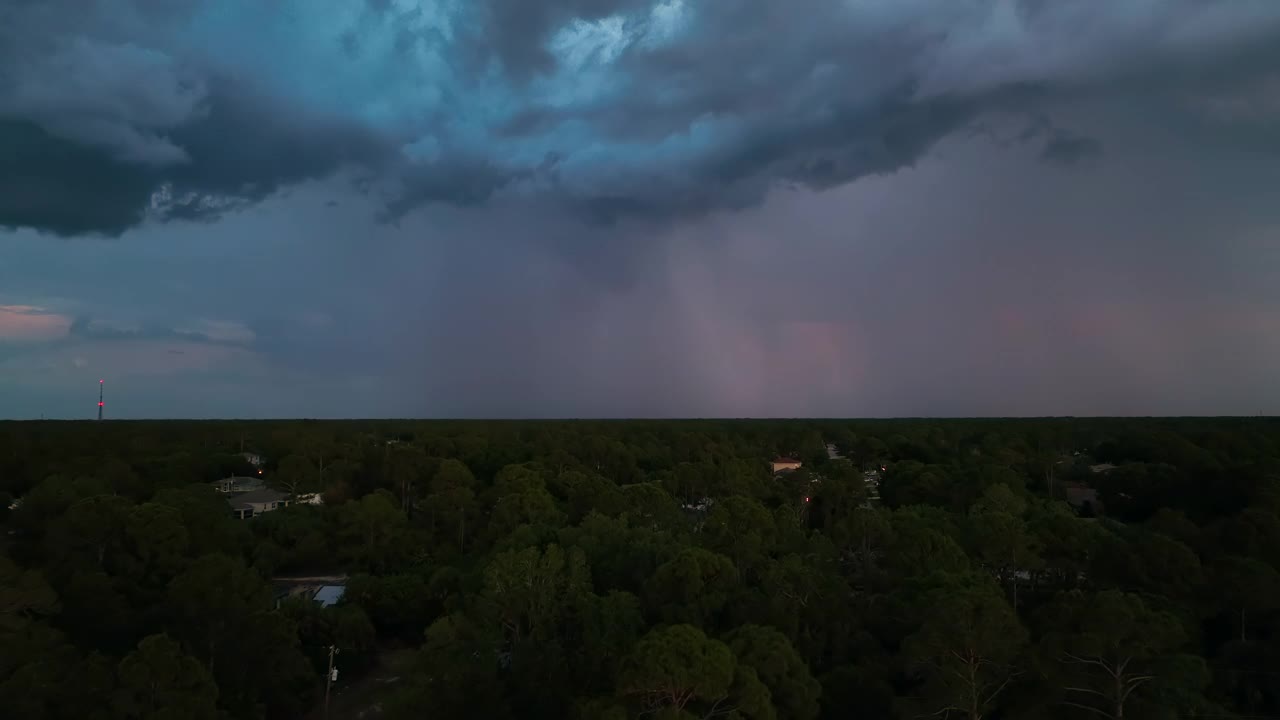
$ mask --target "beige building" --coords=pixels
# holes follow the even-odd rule
[[[792,458],[780,457],[772,461],[772,472],[776,474],[783,472],[787,472],[799,469],[802,465],[801,461]]]

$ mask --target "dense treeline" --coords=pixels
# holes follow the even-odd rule
[[[1263,419],[1053,420],[1021,421],[0,423],[0,714],[7,718],[297,718],[318,712],[331,645],[339,647],[339,697],[367,697],[364,717],[503,718],[1250,718],[1280,716],[1280,423]],[[295,505],[241,522],[209,483],[231,475],[257,474],[241,452],[261,454],[264,479],[287,494],[322,493],[323,505]],[[274,576],[350,573],[345,598],[334,607],[272,597]],[[781,454],[803,460],[802,469],[774,477],[768,461]]]

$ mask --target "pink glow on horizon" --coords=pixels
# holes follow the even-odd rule
[[[51,312],[41,307],[25,305],[0,305],[0,341],[8,340],[15,341],[37,341],[50,340],[64,337],[69,333],[72,320],[67,316]]]

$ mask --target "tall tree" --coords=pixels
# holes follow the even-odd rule
[[[753,573],[764,561],[776,542],[778,534],[775,519],[764,505],[754,499],[738,496],[733,496],[716,502],[702,529],[706,546],[731,558],[745,577],[753,577]]]
[[[142,640],[135,651],[121,661],[118,670],[119,681],[114,704],[122,718],[142,720],[215,720],[218,715],[216,704],[218,689],[208,671],[194,658],[183,653],[178,643],[164,635],[152,635]]]
[[[224,651],[238,635],[248,632],[250,619],[256,613],[266,610],[270,604],[270,594],[266,583],[236,558],[218,555],[209,555],[195,561],[189,568],[170,583],[168,591],[168,604],[173,616],[172,623],[174,634],[185,642],[186,647],[216,673],[221,663],[239,661],[236,657],[226,657]]]
[[[723,555],[699,548],[686,548],[669,561],[658,567],[648,585],[648,598],[655,615],[669,622],[682,622],[713,628],[719,614],[741,589],[739,573],[731,560]]]
[[[1027,644],[1028,635],[1003,597],[991,586],[984,584],[970,587],[946,587],[933,591],[923,623],[918,631],[904,640],[902,647],[903,664],[919,682],[916,693],[904,704],[916,716],[981,720],[997,708],[1004,691],[1019,673],[1017,660]]]
[[[432,527],[448,527],[456,542],[459,552],[465,551],[467,535],[467,516],[476,512],[476,480],[467,466],[460,461],[451,459],[442,462],[431,482],[431,492],[425,502],[429,515],[429,521]]]
[[[1120,720],[1138,698],[1159,702],[1154,688],[1161,680],[1161,672],[1176,663],[1179,648],[1186,640],[1186,633],[1176,617],[1169,613],[1150,609],[1139,596],[1113,590],[1107,590],[1088,595],[1077,592],[1068,593],[1046,611],[1042,619],[1050,629],[1042,641],[1042,648],[1056,664],[1058,680],[1064,693],[1063,704],[1114,720]]]
[[[754,669],[759,679],[769,690],[772,703],[781,717],[797,720],[811,720],[818,715],[821,686],[813,677],[808,667],[787,638],[776,629],[757,625],[745,625],[730,632],[724,639],[737,658],[738,662]]]
[[[405,515],[397,506],[395,498],[385,491],[379,491],[341,506],[338,518],[338,536],[345,559],[357,567],[370,571],[383,573],[392,572],[408,553],[405,541],[407,522]]]
[[[287,493],[291,499],[296,499],[299,495],[314,492],[318,492],[321,488],[319,471],[314,463],[304,454],[291,454],[281,460],[275,472],[271,476],[271,482],[283,492]]]
[[[1257,560],[1235,556],[1227,556],[1216,561],[1212,574],[1220,607],[1238,619],[1239,639],[1241,643],[1248,643],[1250,618],[1258,619],[1264,617],[1266,613],[1280,609],[1280,574],[1270,566]]]
[[[499,676],[500,662],[496,648],[501,639],[462,614],[452,614],[436,620],[426,631],[425,640],[403,689],[391,697],[388,708],[390,718],[414,720],[424,717],[424,709],[429,709],[430,717],[462,720],[473,717],[500,720],[514,716],[505,699],[504,687]]]
[[[838,522],[831,532],[832,540],[840,551],[842,563],[849,571],[857,586],[866,587],[879,570],[886,552],[893,539],[893,530],[888,512],[877,508],[857,508],[847,517]]]
[[[1018,590],[1021,579],[1038,571],[1042,565],[1036,536],[1032,533],[1023,517],[1027,504],[1006,486],[1001,484],[989,488],[971,510],[969,533],[975,558],[996,580],[1001,586],[1011,589],[1015,612],[1018,606]]]
[[[528,640],[544,642],[558,636],[563,619],[585,599],[591,588],[590,574],[582,552],[574,547],[567,551],[554,543],[543,550],[534,547],[500,553],[491,560],[484,572],[484,603],[513,645],[518,645]]]
[[[45,540],[45,551],[49,566],[60,574],[83,570],[108,570],[121,544],[125,522],[131,507],[131,502],[122,497],[111,495],[96,495],[76,501],[50,524]]]
[[[669,717],[681,717],[697,708],[694,717],[712,717],[734,713],[746,718],[773,718],[775,713],[768,699],[768,692],[751,668],[740,668],[731,649],[722,642],[707,637],[701,630],[689,625],[675,625],[654,630],[640,639],[621,672],[618,689],[622,695],[633,698],[643,713]]]

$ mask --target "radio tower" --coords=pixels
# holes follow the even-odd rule
[[[99,422],[103,419],[103,415],[104,403],[103,398],[104,380],[100,380],[100,389],[98,405],[98,414],[97,418]]]

